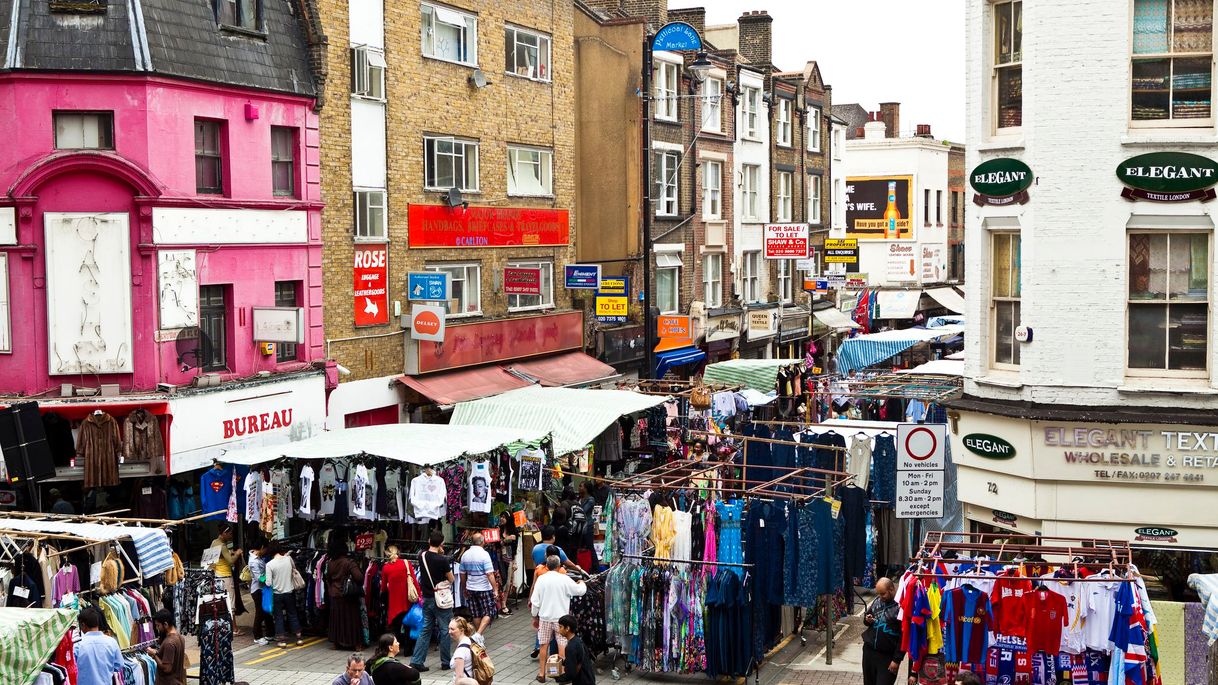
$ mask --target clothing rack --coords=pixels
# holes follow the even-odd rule
[[[657,557],[645,555],[623,554],[619,554],[618,556],[625,558],[637,559],[650,562],[657,562],[679,564],[692,564],[712,566],[718,566],[748,568],[753,568],[755,564],[711,561],[687,560]]]
[[[1073,576],[1065,579],[1079,582],[1130,581],[1137,578],[1124,575],[1095,578],[1079,576],[1079,566],[1092,566],[1124,574],[1129,571],[1132,564],[1132,551],[1127,541],[1092,538],[1079,538],[1012,533],[959,533],[944,531],[928,531],[920,551],[909,563],[918,565],[917,577],[970,579],[977,578],[977,574],[946,574],[923,571],[928,562],[943,563],[969,563],[1003,565],[1041,564],[1074,570]],[[984,559],[966,558],[948,559],[941,556],[940,551],[964,552],[979,556],[994,556]],[[1008,553],[1034,553],[1039,559],[1001,558]],[[1069,561],[1063,562],[1047,561],[1044,557],[1063,557]],[[961,537],[961,543],[944,540],[948,536]],[[1026,542],[1011,542],[1019,539]],[[1059,544],[1066,542],[1077,544]]]
[[[147,648],[157,644],[157,640],[153,639],[154,640],[149,640],[138,643],[121,650],[123,654],[139,651],[143,651]]]

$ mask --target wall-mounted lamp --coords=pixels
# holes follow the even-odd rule
[[[704,50],[697,53],[695,61],[689,65],[688,70],[691,76],[695,82],[700,84],[705,81],[713,65],[708,58],[708,54]]]

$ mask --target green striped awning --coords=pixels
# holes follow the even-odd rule
[[[742,385],[764,393],[776,390],[778,370],[782,367],[803,363],[803,359],[735,359],[708,365],[704,370],[703,379],[705,383],[719,383],[733,385]]]
[[[33,609],[0,607],[0,682],[9,685],[33,685],[44,664],[48,663],[56,648],[68,630],[76,620],[78,611],[70,609]]]

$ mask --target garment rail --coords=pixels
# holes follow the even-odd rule
[[[748,568],[752,568],[756,565],[749,563],[738,563],[713,561],[691,560],[676,559],[644,555],[624,554],[617,555],[618,557],[636,559],[656,563],[689,564]]]
[[[141,642],[130,646],[121,650],[122,653],[129,653],[139,651],[143,651],[147,648],[156,645],[158,641],[154,639]]]

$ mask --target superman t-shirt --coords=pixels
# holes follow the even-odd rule
[[[232,491],[232,472],[229,468],[217,469],[213,468],[205,471],[200,478],[200,494],[203,513],[221,512],[205,519],[219,521],[226,520],[226,515]]]

